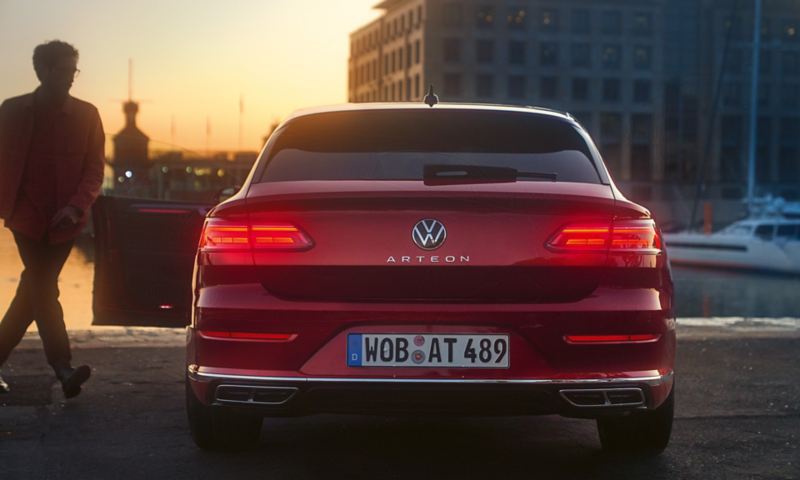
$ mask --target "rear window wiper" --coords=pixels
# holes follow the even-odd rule
[[[557,173],[533,172],[527,172],[508,167],[469,165],[430,164],[423,167],[423,180],[426,185],[437,185],[457,183],[496,183],[515,182],[521,178],[528,178],[556,182],[557,178]]]

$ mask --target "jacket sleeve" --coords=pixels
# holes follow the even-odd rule
[[[81,178],[76,192],[70,200],[69,205],[77,208],[84,213],[88,210],[97,198],[101,191],[104,176],[105,160],[105,135],[101,119],[97,110],[93,109],[94,120],[87,153],[81,174]]]

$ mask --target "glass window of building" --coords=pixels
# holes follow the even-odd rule
[[[509,10],[507,18],[508,28],[514,30],[524,30],[527,26],[527,18],[528,16],[526,8],[522,6],[512,6]]]
[[[603,101],[613,101],[611,102],[619,101],[621,97],[621,83],[619,79],[615,78],[606,78],[602,80],[602,97]]]
[[[782,66],[782,73],[785,75],[793,75],[800,74],[800,52],[796,51],[783,51],[781,60]]]
[[[550,8],[545,8],[541,10],[540,17],[540,27],[543,31],[547,31],[552,32],[558,31],[559,27],[558,11],[554,9]]]
[[[483,5],[478,7],[476,18],[476,26],[479,28],[493,28],[495,21],[495,6]]]
[[[479,63],[492,63],[494,60],[494,52],[495,46],[493,40],[484,39],[480,39],[476,41],[476,61]]]
[[[652,162],[651,149],[650,145],[642,144],[631,146],[631,179],[634,181],[650,181],[652,177]]]
[[[572,99],[578,101],[584,101],[589,100],[589,78],[578,77],[580,78],[572,78]]]
[[[653,116],[649,114],[634,114],[631,118],[631,137],[633,143],[642,144],[651,144],[653,133]]]
[[[423,13],[423,8],[421,5],[417,7],[417,17],[416,15],[417,26],[421,25]]]
[[[771,90],[769,83],[759,83],[758,88],[758,106],[761,108],[767,108],[770,106]]]
[[[540,62],[539,62],[541,66],[558,66],[558,44],[553,42],[542,42],[540,45]]]
[[[600,135],[602,143],[620,143],[622,139],[622,118],[621,114],[615,113],[600,113]]]
[[[524,41],[509,41],[509,50],[508,54],[509,58],[509,63],[513,65],[525,65],[526,49],[526,45]]]
[[[449,1],[443,5],[443,13],[442,18],[444,26],[453,27],[460,27],[463,23],[463,3],[459,0],[457,1]]]
[[[526,77],[522,75],[510,75],[508,78],[508,97],[514,99],[524,99],[526,96]]]
[[[461,62],[462,58],[462,40],[459,38],[444,38],[443,41],[443,57],[445,62]]]
[[[769,73],[771,69],[771,51],[766,49],[761,49],[759,57],[759,69],[760,73]]]
[[[415,43],[414,50],[415,48],[415,64],[419,64],[421,60],[420,53],[420,40],[416,40]]]
[[[633,85],[633,99],[635,103],[650,103],[652,95],[651,88],[651,81],[646,79],[635,79]]]
[[[591,45],[587,43],[582,43],[578,44],[572,44],[570,48],[571,54],[571,63],[573,67],[587,68],[591,66]]]
[[[792,19],[790,20],[786,20],[784,24],[783,33],[784,39],[790,41],[797,41],[800,34],[798,30],[800,23],[797,19]]]
[[[781,90],[781,102],[783,107],[794,108],[800,107],[800,86],[796,83],[783,83]]]
[[[404,56],[402,47],[396,51],[397,61],[397,69],[402,71],[403,67],[403,58]]]
[[[492,98],[494,95],[494,75],[490,74],[478,74],[476,78],[476,93],[477,97],[483,99]]]
[[[635,46],[633,53],[633,63],[635,68],[641,70],[646,70],[651,68],[652,62],[652,51],[651,47],[647,46]]]
[[[736,146],[743,142],[742,120],[741,116],[733,115],[723,115],[720,120],[721,142],[724,145],[731,145]]]
[[[587,34],[591,32],[591,21],[590,12],[585,9],[576,9],[571,12],[571,32],[577,34]]]
[[[592,123],[592,112],[580,111],[575,113],[574,111],[573,116],[582,127],[591,135],[593,121]]]
[[[621,46],[617,45],[604,45],[602,49],[601,56],[601,63],[604,69],[619,69],[621,66]]]
[[[742,91],[741,84],[737,82],[728,82],[724,84],[722,93],[723,99],[723,105],[727,106],[736,107],[741,105],[742,98],[741,89]]]
[[[462,88],[462,78],[461,74],[455,73],[445,73],[444,76],[444,94],[453,97],[460,97],[463,91]]]
[[[558,78],[553,76],[545,76],[540,78],[540,95],[542,99],[548,100],[552,100],[557,99],[559,94],[558,89]]]
[[[406,47],[406,66],[407,68],[411,67],[413,59],[412,54],[412,47],[409,43]]]
[[[620,11],[603,11],[601,14],[601,33],[608,35],[620,35],[622,32],[622,15]]]
[[[415,85],[414,89],[415,93],[415,98],[418,99],[421,97],[420,78],[420,74],[416,74],[414,79]]]
[[[633,21],[632,30],[635,35],[640,36],[646,36],[652,34],[653,26],[653,17],[651,13],[645,12],[635,12],[633,15]]]

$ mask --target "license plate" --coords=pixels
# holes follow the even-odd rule
[[[347,358],[349,367],[454,367],[477,368],[508,368],[510,355],[508,336],[504,335],[428,334],[349,334]]]

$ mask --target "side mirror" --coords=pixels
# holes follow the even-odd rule
[[[218,191],[216,197],[217,203],[220,203],[230,198],[236,194],[241,188],[241,186],[233,186],[231,187],[227,187],[222,189]]]

